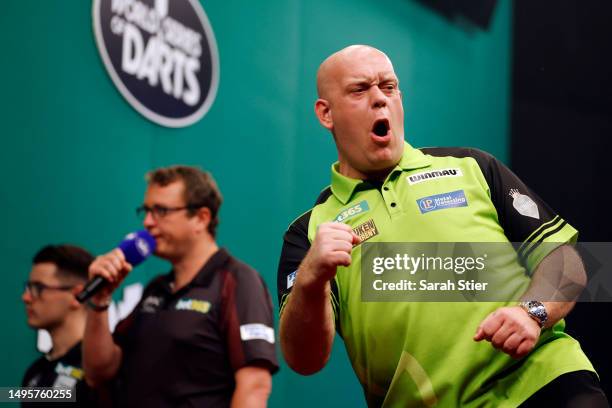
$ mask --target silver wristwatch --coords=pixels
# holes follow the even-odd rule
[[[519,306],[523,308],[527,312],[529,316],[539,324],[540,328],[543,328],[548,319],[548,314],[545,307],[543,303],[539,301],[531,300],[533,301],[526,301],[519,303]]]

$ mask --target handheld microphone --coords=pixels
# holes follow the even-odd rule
[[[149,232],[145,230],[141,230],[127,235],[118,247],[123,253],[127,262],[133,266],[137,266],[141,263],[155,251],[156,245],[155,239],[151,236]],[[81,292],[75,296],[80,303],[85,302],[107,284],[107,280],[100,276],[96,276],[89,281]]]

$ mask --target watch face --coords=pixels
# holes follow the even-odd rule
[[[542,325],[545,323],[548,317],[547,314],[545,307],[542,302],[536,301],[531,301],[529,302],[528,303],[528,310],[529,314],[530,314],[538,319]]]
[[[538,317],[545,318],[546,316],[546,311],[545,311],[543,306],[537,306],[537,307],[533,309],[533,313],[537,315]]]

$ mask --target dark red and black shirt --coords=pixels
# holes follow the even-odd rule
[[[153,279],[145,289],[141,300],[132,313],[116,327],[114,338],[124,353],[118,377],[121,406],[142,407],[220,407],[229,406],[235,386],[234,374],[238,369],[251,365],[265,366],[273,373],[279,369],[276,354],[271,300],[264,282],[255,270],[234,258],[223,248],[214,254],[190,283],[176,292],[172,290],[173,272]]]

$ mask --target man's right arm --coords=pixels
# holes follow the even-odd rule
[[[282,309],[280,320],[280,336],[281,348],[288,365],[297,372],[304,375],[312,374],[322,369],[328,361],[333,343],[335,328],[334,315],[331,303],[331,288],[330,281],[334,279],[337,267],[350,265],[352,247],[360,241],[348,225],[337,223],[326,223],[319,226],[315,237],[297,271],[291,293]]]
[[[87,383],[91,386],[97,386],[114,377],[118,372],[122,358],[122,350],[114,341],[109,327],[107,310],[97,311],[88,307],[87,319],[83,341],[83,365]],[[127,263],[121,250],[116,249],[108,253],[96,258],[89,268],[89,279],[99,275],[105,278],[110,283],[90,299],[93,303],[98,305],[110,303],[112,292],[121,282],[131,269],[131,265]]]
[[[115,376],[119,368],[122,357],[122,353],[121,348],[114,343],[108,323],[108,315],[107,311],[99,312],[92,310],[88,310],[87,319],[83,343],[83,364],[87,383],[91,386],[97,386],[109,380]]]

